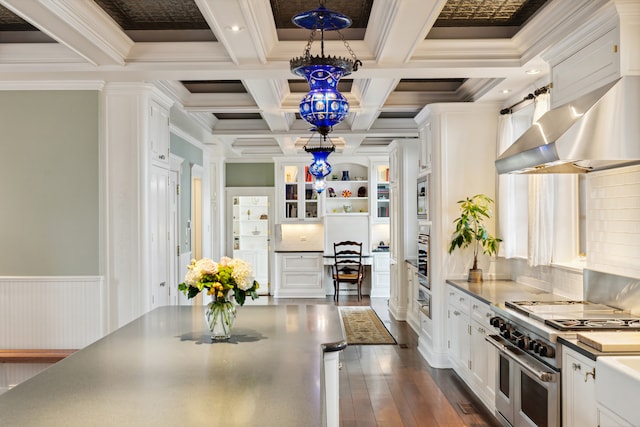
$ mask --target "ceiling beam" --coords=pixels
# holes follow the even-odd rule
[[[61,44],[67,47],[93,65],[124,65],[127,56],[134,43],[106,13],[93,1],[73,0],[0,0],[0,3],[24,19]]]

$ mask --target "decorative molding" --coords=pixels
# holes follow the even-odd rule
[[[70,90],[96,90],[100,91],[104,89],[105,85],[105,81],[92,81],[88,80],[72,81],[68,80],[58,81],[6,81],[0,80],[0,90]]]

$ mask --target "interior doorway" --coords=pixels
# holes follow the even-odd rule
[[[191,214],[188,227],[190,232],[189,237],[191,241],[191,258],[198,260],[203,257],[203,194],[203,168],[198,165],[193,165],[191,169]],[[201,292],[192,300],[192,305],[199,305],[204,304]]]
[[[226,230],[227,254],[235,258],[240,258],[248,262],[252,265],[255,278],[260,285],[258,293],[262,295],[270,295],[270,285],[272,281],[273,251],[271,245],[271,237],[273,233],[273,202],[274,191],[272,187],[244,188],[232,187],[227,189],[227,225]]]

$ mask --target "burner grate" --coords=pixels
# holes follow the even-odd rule
[[[633,329],[640,330],[640,319],[616,319],[613,318],[609,319],[549,319],[545,321],[546,324],[560,330],[610,330]]]

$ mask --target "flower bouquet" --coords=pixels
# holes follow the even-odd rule
[[[247,295],[254,299],[258,298],[257,290],[259,286],[258,282],[254,280],[251,265],[243,260],[224,257],[217,263],[211,259],[205,258],[191,261],[184,282],[178,285],[178,289],[184,293],[190,300],[206,289],[206,293],[212,296],[212,300],[207,306],[205,314],[213,339],[228,339],[234,322],[236,313],[234,301],[241,306],[244,305]]]

